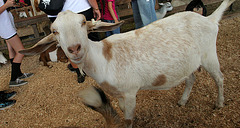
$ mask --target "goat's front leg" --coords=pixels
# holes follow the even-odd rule
[[[195,81],[195,77],[193,73],[189,76],[188,80],[187,78],[185,84],[186,82],[186,86],[183,94],[181,98],[178,103],[178,104],[182,106],[185,105],[190,95],[190,93],[192,89],[193,85]]]
[[[136,93],[133,94],[133,93],[129,94],[125,94],[124,103],[125,106],[123,110],[122,108],[124,115],[125,119],[124,124],[125,122],[125,127],[128,128],[132,128],[133,119],[136,105]]]
[[[118,98],[119,106],[122,112],[126,111],[125,110],[125,107],[124,98]]]

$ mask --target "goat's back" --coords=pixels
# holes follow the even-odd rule
[[[163,74],[167,81],[162,87],[166,89],[170,87],[176,85],[187,77],[201,65],[201,61],[202,55],[208,52],[208,50],[216,50],[216,41],[218,26],[206,18],[198,14],[191,12],[186,12],[182,13],[179,13],[169,17],[159,20],[149,25],[137,30],[124,33],[120,35],[114,35],[102,41],[109,41],[113,42],[112,44],[113,56],[115,61],[111,61],[112,64],[112,68],[116,68],[116,78],[123,78],[118,81],[129,79],[135,79],[135,81],[139,81],[140,86],[145,85],[152,86],[148,85],[158,76]],[[125,77],[120,75],[125,74],[129,74]],[[130,74],[131,78],[127,78]],[[113,70],[109,70],[110,73]]]

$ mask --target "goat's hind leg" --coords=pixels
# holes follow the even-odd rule
[[[192,89],[193,85],[195,81],[195,76],[193,73],[188,77],[190,78],[187,78],[185,82],[186,84],[186,86],[183,94],[181,98],[178,103],[178,105],[183,106],[185,105],[190,95],[190,93]]]
[[[205,63],[202,64],[204,65],[202,65],[205,70],[209,73],[214,80],[218,88],[218,95],[216,103],[216,107],[220,108],[223,107],[224,98],[223,91],[224,90],[223,87],[223,82],[224,78],[221,71],[220,70],[220,66],[216,53],[213,53],[215,54],[211,54],[214,56],[210,56],[210,57],[206,59]]]

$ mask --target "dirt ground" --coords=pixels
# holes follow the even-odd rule
[[[222,71],[225,77],[224,82],[225,106],[221,109],[214,109],[214,105],[217,97],[217,89],[214,82],[211,78],[208,73],[203,70],[200,72],[195,72],[196,78],[197,78],[188,102],[185,106],[179,107],[177,104],[178,100],[180,99],[184,89],[184,83],[177,87],[166,91],[140,91],[137,96],[137,101],[136,112],[134,120],[134,128],[155,128],[159,127],[168,128],[223,128],[240,128],[240,75],[240,15],[233,17],[224,19],[220,23],[219,35],[217,42],[217,51]],[[101,115],[85,107],[80,101],[78,95],[79,91],[92,85],[96,85],[95,81],[89,77],[87,77],[84,83],[78,84],[76,79],[76,74],[67,70],[67,63],[50,63],[54,67],[50,69],[43,66],[38,60],[39,56],[34,56],[30,57],[25,57],[22,64],[22,70],[25,72],[32,72],[36,74],[32,77],[27,79],[28,84],[20,87],[9,88],[8,83],[10,79],[10,63],[0,68],[0,90],[18,91],[18,93],[16,97],[17,103],[10,108],[0,112],[0,128],[28,128],[63,127],[96,128],[104,127],[105,121]],[[120,111],[116,100],[114,99],[112,103],[122,118],[122,114]]]

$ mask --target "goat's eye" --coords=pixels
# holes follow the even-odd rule
[[[83,21],[82,24],[82,26],[86,24],[86,21]]]
[[[59,33],[55,30],[53,30],[53,34],[57,34]]]

